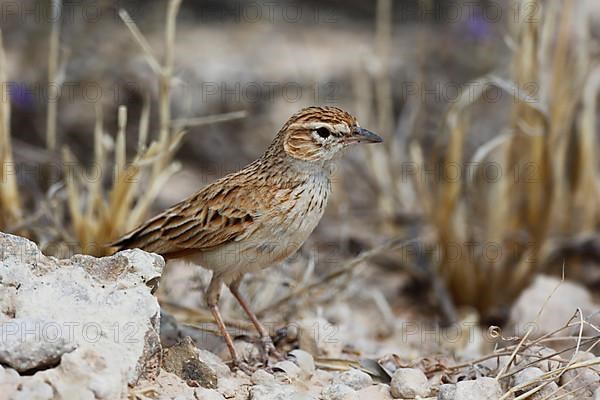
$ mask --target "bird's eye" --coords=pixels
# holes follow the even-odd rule
[[[330,136],[331,132],[325,127],[321,127],[315,130],[320,137],[325,138],[326,138]]]

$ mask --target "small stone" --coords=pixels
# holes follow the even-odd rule
[[[516,357],[516,363],[519,365],[524,364],[534,363],[535,366],[546,372],[558,369],[561,365],[560,361],[554,359],[561,356],[556,354],[556,351],[545,346],[536,345],[528,348]]]
[[[300,368],[303,372],[304,376],[309,377],[313,375],[315,371],[315,365],[313,356],[309,353],[303,350],[299,349],[295,349],[289,353],[290,358],[291,356],[292,361],[296,363]]]
[[[346,385],[357,391],[369,386],[373,383],[372,379],[370,375],[360,370],[355,368],[348,369],[349,370],[335,374],[333,378],[333,383],[341,383]]]
[[[496,375],[498,371],[508,363],[511,357],[507,355],[500,356],[489,358],[480,362],[476,364],[476,367],[481,376],[491,376]]]
[[[0,323],[0,331],[3,335],[3,340],[0,341],[0,363],[10,366],[19,372],[23,372],[51,367],[58,364],[63,354],[71,352],[76,348],[75,343],[69,341],[67,336],[61,336],[60,327],[56,322],[37,319],[18,318],[4,321]],[[57,332],[57,337],[49,337]]]
[[[512,387],[531,382],[532,384],[526,387],[522,390],[516,393],[518,395],[530,390],[541,383],[535,381],[545,373],[542,370],[536,367],[529,367],[515,374],[512,379]],[[558,385],[554,382],[550,382],[537,392],[531,395],[528,399],[535,400],[539,400],[549,398],[559,390]]]
[[[321,400],[358,400],[358,395],[356,391],[347,385],[340,383],[335,383],[330,385],[322,391],[321,396]]]
[[[249,379],[238,377],[223,377],[218,380],[218,386],[217,391],[222,394],[226,398],[237,398],[237,396],[243,393],[248,391],[248,388],[251,383]]]
[[[333,378],[333,374],[331,372],[319,369],[316,369],[310,381],[313,385],[324,387],[330,384]]]
[[[163,367],[167,372],[171,372],[187,382],[193,381],[203,387],[212,389],[217,387],[218,383],[218,378],[216,373],[209,365],[198,358],[198,353],[195,346],[188,336],[182,342],[175,346],[165,349],[163,357]]]
[[[357,393],[359,400],[391,400],[392,398],[390,391],[390,387],[385,384],[379,384],[375,385],[372,385],[357,391]]]
[[[146,398],[146,396],[138,396],[139,392],[144,392],[144,388],[153,387],[159,388],[160,395],[158,399],[162,400],[171,399],[190,399],[194,398],[195,390],[196,388],[192,388],[176,375],[161,369],[157,378],[152,380],[143,380],[138,382],[136,386],[130,389],[128,398],[134,399]]]
[[[288,360],[285,360],[278,362],[272,367],[274,372],[280,371],[284,373],[288,378],[292,379],[296,379],[301,374],[301,370],[299,366],[292,362]]]
[[[202,388],[198,388],[194,390],[195,398],[205,400],[225,400],[225,397],[217,391],[213,389]]]
[[[594,393],[600,386],[600,377],[594,369],[588,367],[586,368],[580,368],[566,371],[560,378],[560,384],[563,390],[568,391],[566,392],[574,391],[579,388],[575,393],[582,398],[592,397]],[[576,363],[577,362],[592,360],[597,358],[594,354],[587,352],[579,352],[575,358]]]
[[[271,384],[275,382],[275,380],[274,376],[263,369],[257,369],[252,375],[250,379],[251,379],[252,383],[257,384],[255,385],[262,384]]]
[[[502,395],[502,390],[497,380],[489,377],[481,377],[474,380],[461,381],[456,384],[455,399],[466,400],[498,400]]]
[[[231,371],[229,367],[224,363],[222,359],[215,354],[209,351],[202,349],[196,349],[197,354],[199,359],[208,365],[217,375],[219,377],[231,376]]]
[[[584,315],[590,313],[596,308],[592,300],[592,296],[584,286],[568,281],[562,282],[553,276],[538,275],[530,286],[522,293],[513,306],[511,312],[510,323],[523,328],[515,334],[523,336],[530,325],[534,323],[535,330],[531,338],[538,337],[555,331],[564,325],[578,308],[582,308]]]
[[[420,369],[408,368],[399,368],[393,374],[390,386],[391,386],[391,393],[394,398],[414,399],[418,396],[424,397],[428,396],[430,389],[428,380],[424,373]]]
[[[440,385],[437,399],[440,400],[455,400],[456,394],[456,385],[454,384],[444,384]]]
[[[250,400],[307,400],[311,398],[294,386],[290,385],[280,384],[274,383],[276,384],[260,385],[256,385],[251,388],[250,393]]]

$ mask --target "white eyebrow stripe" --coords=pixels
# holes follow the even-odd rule
[[[332,125],[327,123],[321,122],[308,122],[308,123],[301,124],[307,128],[313,130],[323,127],[327,127],[328,128],[332,131],[337,133],[346,134],[350,132],[349,128],[346,124],[342,123]]]

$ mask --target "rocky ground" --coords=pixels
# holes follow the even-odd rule
[[[286,360],[261,368],[256,348],[250,341],[238,340],[237,345],[248,360],[256,362],[257,368],[252,374],[231,370],[218,355],[205,348],[217,349],[207,340],[198,340],[198,332],[178,325],[174,318],[163,313],[161,342],[161,309],[154,293],[165,264],[160,257],[137,250],[123,252],[104,258],[77,256],[64,260],[44,256],[31,241],[0,233],[0,399],[214,399],[389,399],[393,398],[494,399],[530,398],[535,399],[600,399],[600,360],[596,346],[600,333],[593,321],[599,308],[584,287],[541,276],[512,308],[512,322],[521,328],[512,338],[499,330],[478,328],[466,318],[462,323],[473,328],[468,341],[453,340],[456,329],[429,330],[433,342],[442,337],[455,347],[439,347],[429,354],[426,339],[419,346],[399,339],[416,326],[405,323],[391,327],[385,338],[340,336],[340,340],[333,343],[288,332]],[[353,324],[376,324],[373,315],[360,315],[351,309],[335,321],[341,333]],[[491,338],[495,338],[496,351],[483,352]],[[368,337],[369,329],[352,330]],[[535,322],[535,331],[529,331],[531,321]],[[307,322],[297,324],[300,332]]]

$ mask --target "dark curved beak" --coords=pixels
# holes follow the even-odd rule
[[[382,138],[376,134],[366,129],[359,127],[353,132],[348,141],[348,143],[379,143],[384,142]]]

